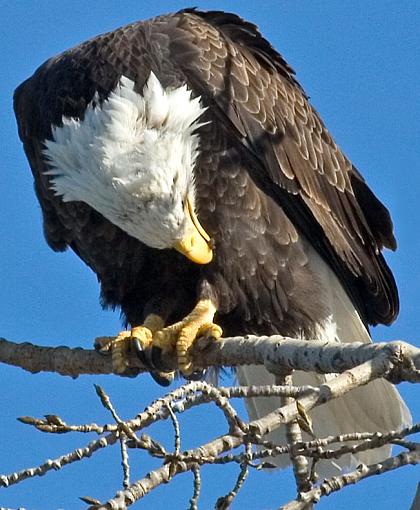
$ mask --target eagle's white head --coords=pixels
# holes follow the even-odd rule
[[[134,90],[134,82],[123,76],[115,89],[101,104],[97,97],[87,106],[83,120],[63,117],[62,126],[52,126],[52,140],[46,140],[44,153],[49,163],[52,188],[65,201],[81,201],[88,204],[121,229],[152,248],[176,248],[195,262],[208,263],[212,257],[209,237],[200,224],[195,213],[194,165],[198,152],[199,139],[196,130],[200,127],[199,118],[205,110],[201,105],[199,96],[193,100],[186,86],[165,91],[156,76],[151,73],[141,95]]]

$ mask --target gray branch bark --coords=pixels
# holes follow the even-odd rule
[[[191,508],[196,508],[200,489],[200,465],[222,462],[222,456],[238,462],[241,468],[237,483],[232,491],[219,501],[226,506],[235,497],[247,474],[251,458],[258,459],[258,452],[252,453],[251,445],[264,444],[264,435],[285,424],[289,431],[289,445],[282,446],[266,444],[265,448],[274,448],[272,454],[288,453],[293,460],[299,497],[282,508],[307,510],[322,497],[367,477],[406,465],[420,462],[419,444],[403,439],[414,430],[393,431],[387,435],[375,434],[374,439],[359,432],[357,445],[345,445],[336,451],[312,450],[311,442],[305,443],[301,440],[299,426],[311,427],[308,411],[375,379],[383,377],[394,383],[402,381],[420,382],[420,349],[404,342],[369,344],[362,343],[340,344],[321,341],[296,340],[275,335],[271,337],[246,337],[226,338],[216,341],[197,341],[192,352],[193,364],[199,368],[260,364],[279,377],[296,369],[321,373],[341,373],[338,377],[325,382],[318,387],[296,387],[289,385],[262,387],[216,388],[204,382],[191,383],[158,400],[134,419],[123,423],[103,390],[97,389],[102,403],[116,422],[102,427],[95,424],[76,426],[68,425],[56,415],[47,415],[44,420],[23,416],[20,420],[44,432],[56,433],[71,432],[95,432],[102,437],[77,450],[36,467],[0,477],[0,486],[6,487],[89,457],[101,449],[120,441],[125,487],[104,504],[90,498],[85,499],[94,510],[125,509],[160,485],[168,482],[176,475],[188,471],[194,473],[194,494],[191,500]],[[83,374],[112,374],[112,358],[89,349],[60,347],[45,347],[24,343],[19,344],[0,338],[0,362],[15,366],[34,373],[45,371],[73,377]],[[307,460],[325,453],[326,457],[342,454],[350,448],[361,450],[374,447],[371,440],[381,443],[396,442],[409,450],[378,465],[362,466],[352,473],[324,481],[320,487],[313,487]],[[213,439],[197,448],[180,453],[180,431],[175,413],[212,400],[225,415],[229,432]],[[259,419],[247,423],[243,422],[229,402],[229,398],[246,397],[276,394],[283,397],[283,405]],[[163,465],[135,483],[129,481],[128,447],[142,449],[164,460]],[[169,453],[158,443],[145,434],[137,438],[136,433],[154,421],[170,417],[176,435],[174,453]],[[136,356],[129,359],[129,367],[141,373],[149,371]],[[225,454],[242,445],[245,449],[241,459]],[[181,406],[172,407],[172,403],[186,394],[190,395]],[[175,360],[168,357],[164,362],[175,367]],[[328,443],[333,437],[315,440]]]
[[[420,382],[420,349],[404,342],[399,342],[368,344],[362,343],[338,344],[316,340],[310,341],[293,339],[276,335],[269,337],[257,337],[253,336],[226,338],[213,342],[197,341],[192,354],[194,365],[198,368],[247,365],[266,365],[269,370],[274,366],[281,366],[285,370],[294,369],[324,373],[340,373],[370,360],[379,355],[383,355],[392,362],[387,377],[393,382],[405,381]],[[112,364],[111,357],[99,353],[94,350],[78,348],[37,346],[29,343],[16,343],[0,338],[0,362],[22,368],[33,373],[46,371],[74,377],[84,374],[112,374]],[[134,355],[130,360],[130,367],[138,369],[139,373],[149,371]],[[174,359],[169,358],[164,361],[176,368]]]

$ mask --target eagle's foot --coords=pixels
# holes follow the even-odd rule
[[[120,332],[117,337],[100,337],[95,339],[95,349],[104,353],[111,352],[113,369],[114,373],[124,374],[131,373],[129,365],[129,352],[134,348],[137,353],[143,353],[149,351],[152,345],[152,341],[154,332],[164,327],[164,322],[162,318],[154,314],[150,314],[146,319],[143,325],[134,327],[130,330]],[[143,355],[143,360],[147,365],[147,361]]]
[[[151,347],[153,334],[149,328],[144,326],[139,326],[127,331],[121,331],[117,337],[100,337],[95,339],[95,349],[104,353],[111,352],[113,371],[120,374],[126,373],[129,366],[128,359],[128,355],[133,346],[134,346],[138,352],[139,350],[143,351]]]
[[[177,358],[178,368],[182,374],[187,377],[194,375],[194,371],[189,352],[191,347],[196,339],[203,337],[218,339],[222,336],[222,329],[216,324],[212,323],[216,308],[211,301],[207,299],[202,299],[196,306],[191,313],[181,321],[156,332],[153,337],[153,343],[152,358],[156,366],[162,352],[173,351],[175,348]]]

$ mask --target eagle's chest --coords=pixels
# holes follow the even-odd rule
[[[329,314],[322,279],[314,268],[307,250],[307,244],[285,213],[281,206],[260,189],[252,179],[251,161],[242,155],[240,149],[228,143],[219,132],[202,134],[201,150],[196,169],[196,184],[199,219],[214,241],[214,261],[203,269],[203,273],[213,284],[217,290],[221,320],[230,334],[249,333],[279,333],[289,335],[297,331],[308,330],[316,323],[324,321]],[[234,329],[241,323],[241,331]]]

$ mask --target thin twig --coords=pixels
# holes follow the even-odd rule
[[[244,432],[248,431],[244,423],[237,414],[235,410],[229,402],[228,398],[224,396],[222,392],[217,388],[209,384],[204,383],[202,390],[204,395],[207,395],[212,398],[217,407],[219,407],[224,414],[229,426],[232,433],[237,429],[241,430]]]
[[[120,418],[113,405],[110,398],[100,386],[95,384],[94,386],[97,394],[100,398],[101,402],[106,409],[109,410],[117,424],[118,427],[116,433],[119,438],[122,435],[130,439],[130,444],[134,444],[139,448],[149,451],[152,455],[155,454],[159,456],[166,453],[164,449],[157,441],[153,440],[147,435],[143,434],[141,438],[138,438],[129,423],[124,421]],[[128,445],[126,441],[124,448]],[[124,474],[124,480],[125,478],[125,472]]]
[[[346,452],[358,452],[393,442],[409,449],[408,454],[418,453],[418,444],[402,438],[420,430],[420,425],[386,434],[372,433],[355,433],[304,442],[296,435],[290,435],[288,445],[280,447],[262,439],[265,435],[281,425],[290,423],[306,416],[309,410],[372,380],[392,372],[397,355],[393,349],[379,351],[379,355],[325,383],[319,388],[278,385],[273,387],[227,388],[215,388],[204,382],[189,383],[152,403],[147,409],[132,420],[124,421],[120,418],[110,399],[100,387],[95,387],[102,403],[110,412],[116,423],[102,426],[94,425],[67,425],[59,416],[49,415],[42,419],[23,417],[21,421],[47,432],[55,433],[75,431],[108,432],[106,436],[89,443],[86,448],[76,450],[68,454],[46,462],[40,466],[0,477],[0,486],[8,486],[30,477],[44,474],[52,469],[60,469],[69,463],[89,457],[101,448],[114,444],[118,439],[121,443],[122,464],[124,471],[124,489],[104,505],[94,503],[95,508],[109,509],[119,505],[129,506],[155,488],[181,472],[192,471],[194,475],[194,495],[190,503],[197,505],[200,488],[200,464],[222,464],[233,462],[240,464],[241,470],[234,488],[224,499],[229,505],[247,477],[249,467],[260,467],[262,463],[254,465],[250,462],[266,457],[274,456],[280,453],[289,453],[293,459],[300,456],[316,458],[335,458]],[[197,448],[181,453],[179,422],[176,415],[194,406],[213,401],[221,410],[229,426],[229,433],[215,439]],[[248,424],[243,422],[229,402],[229,398],[241,396],[264,396],[276,394],[288,399],[287,404]],[[147,477],[130,485],[127,447],[141,448],[150,454],[163,460],[163,466],[149,473]],[[175,432],[175,444],[174,453],[169,453],[158,443],[145,434],[138,438],[136,433],[154,422],[171,418]],[[311,488],[295,502],[310,504],[318,497]],[[343,445],[335,450],[320,450],[329,444],[358,440],[358,445]],[[221,455],[241,445],[246,445],[246,452],[237,455]],[[251,452],[251,443],[266,447],[263,452]],[[375,465],[380,470],[383,463]]]
[[[190,506],[189,510],[198,510],[198,502],[201,490],[201,479],[200,468],[198,464],[193,464],[191,468],[191,470],[194,476],[194,490],[192,498],[190,500]]]
[[[254,385],[250,386],[243,386],[221,387],[218,388],[221,394],[222,394],[230,399],[235,398],[268,397],[272,397],[281,396],[299,398],[313,392],[319,392],[319,388],[308,385],[303,386],[287,385]]]
[[[302,455],[296,455],[293,453],[293,446],[298,442],[302,442],[302,435],[297,419],[286,424],[286,433],[287,441],[292,447],[290,454],[290,458],[292,463],[298,493],[310,490],[311,486],[308,461],[306,457]],[[292,384],[292,373],[284,374],[279,374],[276,375],[276,384],[287,384]],[[282,405],[292,405],[293,403],[297,404],[296,400],[292,397],[281,397]],[[301,411],[297,405],[299,412]]]
[[[91,442],[84,448],[79,448],[69,453],[52,460],[48,460],[39,466],[25,469],[8,475],[0,475],[0,487],[7,487],[15,484],[32,477],[45,475],[48,471],[61,469],[66,465],[91,457],[95,452],[116,442],[117,438],[115,434],[111,434],[107,436]]]
[[[221,395],[230,399],[238,398],[288,396],[292,396],[298,398],[313,393],[319,393],[319,388],[311,386],[288,386],[262,385],[260,386],[243,386],[221,387],[217,388]],[[81,433],[94,433],[101,435],[106,432],[113,432],[118,430],[118,426],[113,423],[99,425],[95,423],[76,425],[70,425],[60,418],[60,424],[52,423],[48,420],[27,416],[16,418],[22,423],[33,426],[38,430],[48,433],[55,433],[59,434],[76,432]],[[168,402],[176,403],[177,412],[182,412],[192,407],[200,405],[204,403],[214,402],[214,395],[204,395],[195,393],[182,399],[182,405],[177,399],[181,398],[179,394],[183,392],[189,393],[188,384],[174,391],[173,398],[170,397]],[[148,425],[145,422],[150,415],[154,413],[151,409],[156,403],[152,403],[147,410],[139,415],[129,425],[132,430],[144,428]],[[165,419],[165,416],[161,416],[160,419]],[[160,399],[156,401],[159,403]]]
[[[343,395],[355,387],[365,384],[378,377],[382,377],[390,368],[392,364],[385,355],[380,355],[350,370],[323,384],[319,395],[311,394],[302,398],[299,403],[306,412],[316,406]],[[117,496],[101,506],[101,510],[108,510],[121,503],[128,506],[142,498],[152,490],[158,486],[169,481],[174,475],[190,470],[190,465],[184,462],[177,462],[176,473],[166,464],[150,473],[144,478],[134,483],[127,489],[120,492]],[[255,438],[260,438],[280,426],[298,418],[300,412],[295,404],[289,404],[271,413],[260,419],[250,422],[248,427]],[[202,456],[209,457],[216,456],[237,447],[244,442],[245,435],[238,433],[234,435],[229,434],[219,437],[201,446],[186,453],[192,456]]]
[[[245,451],[244,456],[247,457],[241,464],[241,469],[235,484],[233,488],[226,496],[220,497],[217,501],[215,506],[215,510],[226,510],[230,507],[249,474],[249,461],[248,459],[251,455],[251,444],[247,443],[245,446]]]
[[[168,410],[174,429],[174,456],[178,456],[180,452],[180,429],[178,420],[170,404],[165,404]]]
[[[368,466],[364,465],[359,466],[356,470],[341,476],[337,476],[325,480],[320,486],[300,495],[299,499],[290,502],[283,506],[278,510],[304,510],[308,503],[319,501],[321,497],[326,496],[341,489],[346,486],[357,483],[362,480],[371,476],[380,474],[411,464],[416,464],[420,463],[420,449],[414,451],[404,452],[389,458],[380,463],[373,464]]]
[[[99,435],[103,434],[105,432],[110,431],[116,428],[114,424],[110,425],[103,425],[101,426],[95,423],[79,425],[69,425],[62,420],[60,425],[51,423],[46,419],[41,419],[28,416],[17,417],[17,420],[24,424],[33,426],[40,431],[48,433],[58,433],[58,434],[74,432],[85,433],[91,433],[93,432]]]
[[[122,461],[121,462],[123,470],[123,487],[128,488],[130,484],[130,469],[128,452],[127,447],[127,438],[125,434],[121,434],[120,439],[120,448]]]

